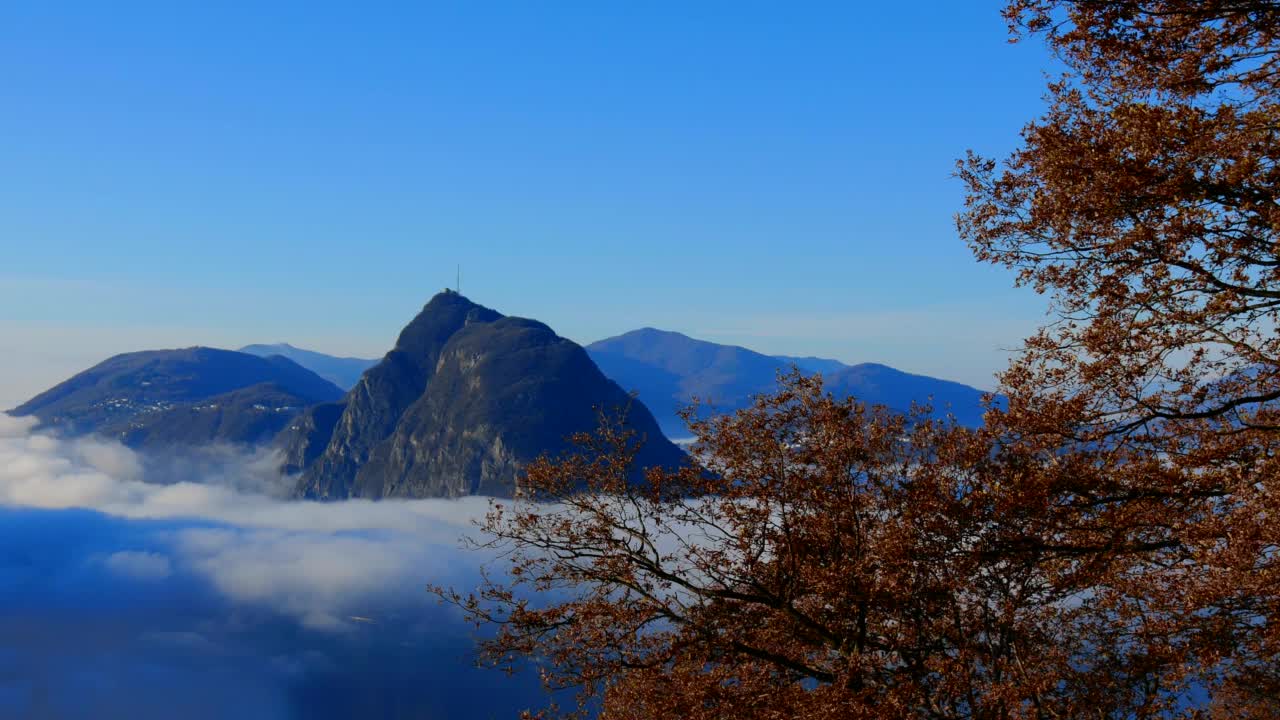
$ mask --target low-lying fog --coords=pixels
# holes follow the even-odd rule
[[[120,445],[92,439],[63,439],[31,432],[31,422],[0,414],[0,718],[243,718],[465,718],[514,717],[518,708],[541,705],[542,697],[531,671],[514,677],[472,668],[474,629],[424,591],[427,582],[473,588],[482,557],[459,548],[458,540],[488,507],[485,499],[321,503],[285,500],[270,457],[219,450],[178,458],[143,458]]]

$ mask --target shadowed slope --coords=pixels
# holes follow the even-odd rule
[[[258,442],[268,439],[308,405],[339,399],[342,390],[292,361],[278,356],[264,358],[244,353],[201,347],[137,352],[115,356],[38,395],[12,411],[13,415],[35,415],[45,427],[73,434],[94,433],[117,438],[135,447],[218,442]]]
[[[602,374],[581,347],[555,334],[548,326],[532,320],[505,317],[449,291],[433,298],[403,332],[395,348],[352,389],[328,439],[322,437],[323,418],[309,419],[283,440],[290,461],[305,460],[322,440],[325,448],[301,475],[298,492],[309,497],[453,497],[470,494],[511,495],[524,466],[541,454],[555,454],[568,449],[567,436],[596,427],[599,409],[609,412],[630,406],[628,424],[647,440],[638,462],[642,465],[677,465],[685,456],[664,437],[648,410]]]

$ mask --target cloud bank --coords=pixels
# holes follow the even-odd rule
[[[190,457],[145,458],[117,444],[94,439],[68,439],[33,433],[30,421],[0,414],[0,717],[57,718],[168,718],[513,717],[517,709],[541,703],[535,679],[476,670],[470,666],[474,631],[423,591],[426,583],[474,586],[481,557],[458,548],[458,539],[487,508],[485,499],[318,503],[283,500],[270,457],[221,450]]]

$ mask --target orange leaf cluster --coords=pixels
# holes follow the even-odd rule
[[[959,167],[969,194],[957,225],[980,261],[1008,266],[1022,283],[1050,296],[1055,315],[1002,376],[1003,404],[978,431],[931,419],[923,409],[905,416],[826,394],[818,378],[783,377],[778,391],[733,416],[691,421],[695,462],[678,471],[650,470],[645,483],[628,482],[637,443],[615,419],[581,441],[581,454],[534,464],[515,503],[495,506],[482,527],[486,546],[501,553],[505,571],[472,594],[435,590],[498,633],[482,645],[486,661],[501,667],[532,658],[550,688],[578,688],[578,704],[562,714],[620,718],[934,718],[941,720],[1088,718],[1280,718],[1280,157],[1280,5],[1272,0],[1012,0],[1005,13],[1016,36],[1043,36],[1069,70],[1049,86],[1047,113],[1024,128],[1023,146],[1002,162],[971,155]]]

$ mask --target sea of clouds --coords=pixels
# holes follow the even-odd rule
[[[63,438],[34,432],[31,420],[0,414],[0,718],[227,718],[275,720],[285,718],[464,718],[514,717],[518,709],[543,703],[532,672],[513,677],[471,667],[476,630],[424,591],[427,583],[474,587],[483,557],[458,544],[488,507],[485,499],[317,503],[286,499],[272,456],[221,449],[164,457],[142,456],[118,444],[89,438]]]

